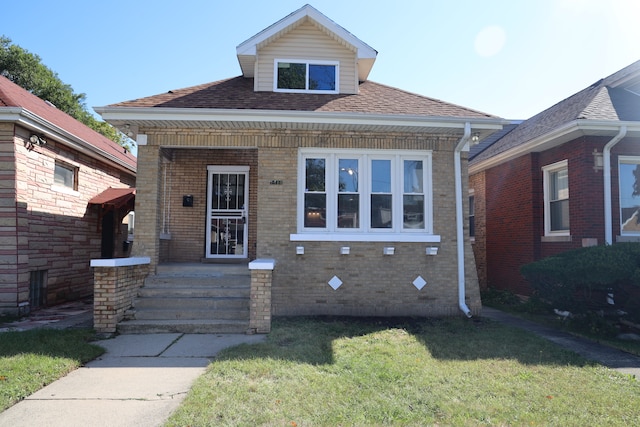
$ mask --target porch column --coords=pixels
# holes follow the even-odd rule
[[[250,311],[250,321],[249,330],[253,333],[269,333],[271,330],[271,296],[272,274],[275,264],[275,260],[271,259],[257,259],[249,263],[249,268],[251,272]]]
[[[160,247],[160,229],[162,208],[161,203],[161,169],[162,159],[160,147],[153,145],[138,145],[135,211],[136,219],[133,245],[130,256],[150,258],[150,271],[154,273],[159,261]]]

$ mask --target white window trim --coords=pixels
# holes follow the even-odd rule
[[[554,231],[551,230],[550,205],[550,196],[549,192],[550,178],[551,173],[564,169],[568,169],[568,161],[567,159],[542,167],[543,175],[544,206],[544,236],[570,236],[570,230]],[[571,196],[569,192],[569,201]]]
[[[340,73],[339,66],[339,61],[314,60],[304,59],[282,59],[276,58],[274,61],[273,88],[274,92],[299,93],[330,94],[339,94],[339,77]],[[306,78],[305,85],[306,89],[285,89],[277,87],[278,81],[278,62],[289,63],[306,64]],[[309,65],[331,65],[335,66],[335,90],[308,90],[309,78]]]
[[[620,164],[633,164],[640,165],[640,156],[618,156],[618,207],[619,211],[618,216],[620,228],[620,236],[640,236],[640,232],[632,232],[628,231],[624,232],[622,229],[623,224],[622,219],[622,202],[620,197],[620,193],[622,186],[620,170]]]
[[[297,226],[297,233],[290,235],[290,241],[352,241],[375,242],[426,242],[435,243],[440,242],[440,236],[433,233],[432,154],[429,150],[418,151],[394,150],[362,150],[309,148],[299,150],[298,157]],[[337,194],[334,172],[339,158],[358,158],[363,175],[359,178],[360,207],[362,214],[359,229],[338,229],[334,215],[327,219],[327,228],[304,228],[305,168],[305,158],[327,158],[326,192],[327,196],[327,212],[334,212],[337,208],[335,198]],[[399,173],[395,168],[405,160],[422,160],[424,169],[425,229],[406,229],[401,226],[402,222],[397,220],[395,229],[370,229],[370,162],[374,159],[392,159],[392,177],[393,211],[401,213],[403,209],[402,202],[403,188]]]

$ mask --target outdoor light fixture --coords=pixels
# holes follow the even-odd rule
[[[597,151],[595,148],[592,154],[594,159],[594,164],[593,168],[595,172],[603,170],[604,165],[603,154],[603,153]]]
[[[46,141],[43,136],[38,135],[36,134],[32,134],[29,138],[29,139],[25,144],[27,150],[31,150],[36,146],[41,146],[46,144]]]
[[[479,141],[480,134],[477,132],[472,135],[471,139],[474,144],[478,143]]]
[[[130,138],[134,136],[134,133],[132,129],[130,124],[125,124],[123,133],[128,137]]]
[[[32,145],[38,145],[38,146],[47,144],[46,143],[46,140],[41,136],[34,134],[32,134],[29,139],[29,141],[31,144]]]

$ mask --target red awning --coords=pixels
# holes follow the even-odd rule
[[[118,208],[125,205],[135,198],[136,188],[112,188],[110,187],[88,201],[89,204],[107,206]]]

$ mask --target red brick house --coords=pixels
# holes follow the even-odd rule
[[[118,145],[0,75],[0,228],[0,313],[24,313],[36,308],[93,295],[93,276],[90,266],[90,259],[126,255],[122,242],[127,240],[126,232],[120,225],[125,215],[132,209],[136,167],[136,158]]]
[[[136,203],[137,224],[133,255],[151,258],[151,270],[164,263],[226,263],[268,259],[274,262],[270,307],[274,315],[326,314],[331,315],[469,315],[481,309],[473,258],[464,221],[467,187],[466,164],[468,145],[472,138],[482,138],[502,128],[501,118],[367,80],[378,52],[307,4],[236,47],[242,76],[96,108],[108,123],[136,132],[139,151]]]
[[[474,247],[481,286],[510,290],[520,294],[530,294],[530,287],[518,271],[522,265],[569,249],[627,241],[640,241],[640,197],[638,193],[640,182],[640,60],[608,77],[602,79],[522,123],[508,127],[498,137],[472,148],[469,167],[471,197],[474,203],[475,240]]]

